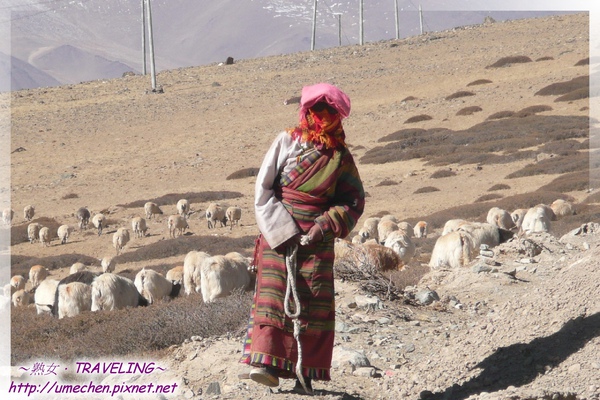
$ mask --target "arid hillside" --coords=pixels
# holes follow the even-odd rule
[[[338,282],[338,319],[354,330],[340,331],[335,344],[365,352],[378,374],[358,377],[347,366],[334,367],[333,382],[316,385],[322,399],[600,399],[599,264],[594,256],[599,242],[592,229],[569,244],[558,239],[572,230],[600,218],[597,146],[593,134],[599,127],[589,103],[597,102],[597,60],[590,63],[587,13],[472,26],[400,40],[345,47],[167,71],[157,75],[158,90],[153,93],[149,76],[127,76],[117,79],[11,93],[11,206],[15,212],[11,234],[12,274],[26,273],[33,264],[46,265],[56,280],[66,276],[72,263],[79,261],[100,269],[99,258],[115,254],[111,237],[118,227],[131,227],[131,218],[143,215],[143,203],[154,200],[165,212],[149,221],[148,237],[133,239],[116,259],[118,273],[131,277],[144,266],[162,271],[180,264],[190,249],[222,253],[236,250],[250,257],[257,230],[253,212],[254,176],[271,141],[281,131],[297,123],[297,104],[290,100],[306,85],[324,81],[339,85],[352,99],[352,113],[343,125],[368,196],[363,218],[390,214],[413,224],[421,219],[429,222],[430,237],[417,242],[418,257],[406,268],[426,275],[406,289],[407,296],[426,288],[438,291],[443,300],[427,306],[401,301],[383,301],[380,309],[368,311],[351,308],[354,296],[364,294],[354,282]],[[480,275],[467,268],[456,271],[429,271],[426,263],[446,219],[459,218],[481,221],[493,205],[510,210],[550,203],[559,197],[574,202],[578,214],[554,222],[549,235],[536,239],[547,248],[531,265],[514,263],[526,257],[509,244],[497,253],[501,270]],[[243,309],[230,312],[237,318],[218,338],[191,333],[202,338],[184,343],[161,342],[149,353],[119,353],[131,358],[151,355],[170,367],[165,379],[176,379],[184,389],[175,398],[203,398],[210,383],[219,382],[221,398],[297,398],[286,385],[272,392],[237,377],[245,368],[237,363],[245,321]],[[107,216],[108,226],[100,236],[94,229],[74,230],[66,246],[55,238],[49,247],[28,243],[23,208],[30,204],[35,206],[34,220],[55,229],[63,223],[76,227],[75,213],[80,206]],[[157,307],[170,325],[178,322],[164,313],[196,302],[201,310],[208,309],[197,296],[139,310],[116,313],[118,318],[80,316],[47,324],[70,324],[83,336],[82,324],[91,324],[90,332],[101,332],[101,324],[142,322]],[[208,229],[203,210],[212,202],[242,207],[241,226]],[[166,221],[180,198],[188,198],[192,212],[189,230],[181,237],[170,239]],[[38,317],[30,306],[25,318],[13,319],[13,332],[31,331],[24,322]],[[19,353],[11,358],[14,366],[35,361],[34,356]],[[546,360],[538,354],[576,338]],[[13,345],[28,351],[26,343],[13,338]],[[208,310],[227,312],[229,302]],[[73,356],[86,357],[85,349]]]

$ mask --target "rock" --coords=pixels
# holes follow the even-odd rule
[[[350,365],[353,370],[364,367],[370,367],[371,365],[369,361],[365,355],[355,350],[347,348],[340,346],[334,348],[332,358],[332,367],[339,368],[345,365]]]
[[[220,387],[219,382],[211,382],[205,392],[208,395],[221,395],[221,391]]]
[[[364,308],[373,309],[373,310],[382,308],[381,306],[381,302],[379,298],[375,296],[364,296],[360,295],[355,297],[355,302],[358,308]]]
[[[420,303],[424,305],[428,305],[434,302],[434,301],[438,301],[440,300],[439,296],[435,291],[429,290],[422,290],[415,295],[416,300],[420,302]]]
[[[373,367],[360,367],[362,368],[357,368],[353,373],[354,376],[371,377],[376,377],[378,374],[375,368]]]

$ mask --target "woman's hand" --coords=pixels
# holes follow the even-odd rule
[[[308,244],[312,244],[314,243],[321,242],[323,239],[323,233],[319,225],[318,224],[314,224],[310,229],[307,234],[308,240]]]

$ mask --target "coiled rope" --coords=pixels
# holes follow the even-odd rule
[[[308,389],[302,373],[302,348],[300,340],[300,334],[301,322],[299,318],[301,311],[301,305],[297,291],[296,280],[297,258],[298,245],[288,246],[286,252],[286,258],[287,280],[286,291],[284,303],[284,309],[286,316],[292,320],[294,325],[294,335],[297,345],[298,359],[296,365],[296,375],[306,393],[312,394],[312,391]],[[305,245],[309,243],[309,239],[307,235],[302,236],[300,241],[301,245]],[[293,298],[294,306],[294,312],[292,313],[289,308],[290,301],[290,294]]]

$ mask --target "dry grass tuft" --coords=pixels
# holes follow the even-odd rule
[[[511,188],[509,185],[505,184],[496,184],[494,185],[487,190],[490,191],[494,191],[510,189]]]
[[[437,188],[432,186],[425,186],[427,187],[423,187],[416,190],[413,194],[430,193],[439,191],[441,190]]]
[[[376,185],[377,186],[393,186],[398,185],[398,182],[389,179],[385,179]]]
[[[509,57],[504,57],[500,59],[494,63],[486,67],[487,68],[496,68],[505,67],[509,66],[513,64],[524,63],[532,62],[532,61],[529,57],[525,56],[507,56]]]
[[[571,152],[571,153],[542,160],[536,163],[527,165],[523,168],[508,175],[506,179],[516,178],[544,174],[562,174],[580,171],[587,171],[590,166],[589,163],[589,156],[587,153]]]
[[[590,61],[589,57],[582,59],[577,62],[574,66],[584,66],[589,65],[589,61]]]
[[[582,88],[589,88],[589,75],[574,78],[568,81],[555,83],[549,85],[541,89],[535,93],[535,95],[544,96],[549,96],[564,95],[566,94]]]
[[[403,102],[411,101],[417,100],[419,99],[413,96],[409,96],[400,101]]]
[[[423,114],[415,116],[414,116],[407,119],[404,123],[413,123],[425,121],[433,119],[431,116]]]
[[[553,110],[551,109],[553,108],[547,105],[533,105],[535,106],[530,106],[523,109],[514,114],[514,118],[515,117],[521,118],[536,114],[542,112],[549,111]]]
[[[475,93],[468,91],[459,91],[450,95],[445,98],[446,100],[450,100],[465,97],[474,96],[475,94]]]
[[[550,56],[544,56],[542,57],[541,57],[535,60],[536,62],[543,61],[547,61],[554,60],[554,58]]]
[[[474,201],[476,203],[485,202],[493,200],[496,200],[504,197],[503,195],[495,193],[491,193],[493,194],[489,194],[483,195],[478,198]]]
[[[79,198],[78,194],[74,193],[70,193],[61,197],[62,200],[74,199]]]
[[[254,177],[258,174],[259,170],[259,168],[254,168],[250,167],[252,168],[246,168],[235,172],[226,177],[226,180],[241,179],[249,177]]]
[[[494,113],[487,117],[488,120],[492,120],[508,118],[514,117],[515,113],[516,112],[510,111],[502,111]]]
[[[430,175],[430,178],[433,179],[437,179],[455,176],[457,175],[456,172],[453,171],[448,169],[443,169],[445,170],[440,170],[436,171]]]
[[[564,95],[560,96],[553,101],[555,102],[568,102],[588,98],[590,97],[589,89],[588,87],[584,87],[584,88],[577,89]]]
[[[469,86],[473,86],[487,84],[494,83],[490,80],[486,79],[480,79],[473,81],[467,84],[467,88]]]
[[[241,192],[221,191],[207,191],[205,192],[171,193],[160,197],[151,199],[139,200],[130,203],[117,205],[118,207],[131,208],[143,208],[146,202],[153,202],[160,206],[167,205],[176,205],[177,201],[183,198],[187,199],[191,203],[204,203],[239,198],[244,196]]]
[[[418,140],[419,136],[427,132],[427,130],[420,128],[410,128],[406,129],[403,129],[387,135],[379,139],[378,142],[385,142],[405,140]]]
[[[458,116],[466,116],[474,114],[476,112],[481,112],[482,110],[482,108],[478,106],[469,106],[471,107],[466,107],[460,110],[455,114]]]

